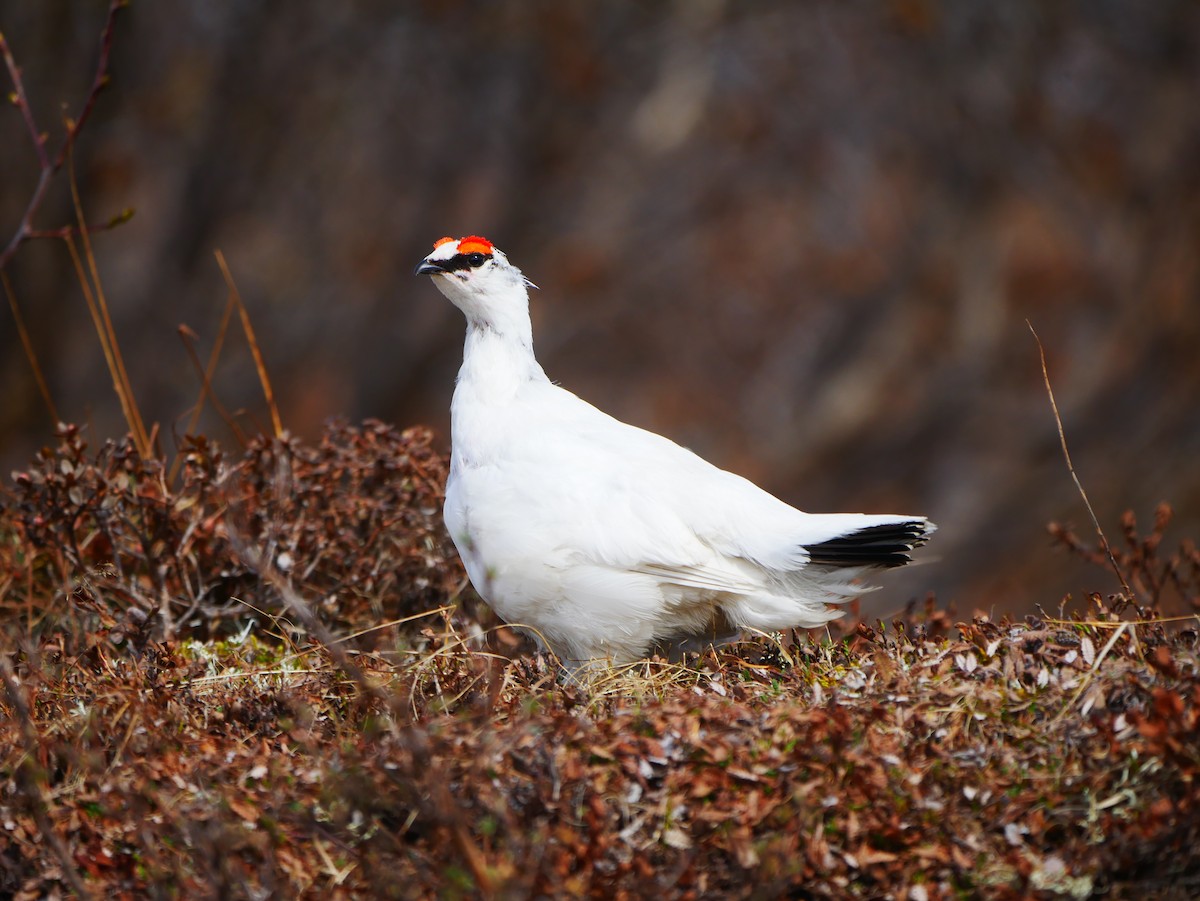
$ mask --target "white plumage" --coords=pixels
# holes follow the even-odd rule
[[[816,627],[842,614],[830,607],[868,590],[856,582],[867,570],[902,564],[936,527],[921,516],[804,513],[657,434],[620,422],[550,381],[534,357],[526,278],[488,240],[474,236],[440,241],[415,272],[432,275],[435,284],[467,317],[463,362],[452,401],[452,457],[444,511],[446,524],[475,588],[504,621],[528,627],[571,668],[601,659],[629,663],[657,650],[672,653],[730,639],[742,631]]]

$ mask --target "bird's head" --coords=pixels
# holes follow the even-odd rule
[[[526,279],[518,268],[510,264],[505,254],[484,237],[468,236],[457,239],[445,237],[436,242],[433,250],[415,269],[416,275],[430,275],[440,291],[466,314],[469,320],[483,324],[492,324],[498,315],[513,311],[514,306],[524,311],[527,306],[527,287],[537,287]]]

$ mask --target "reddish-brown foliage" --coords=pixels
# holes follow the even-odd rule
[[[0,572],[7,649],[0,658],[0,894],[32,899],[79,888],[97,897],[753,897],[776,896],[922,899],[950,897],[1184,897],[1199,890],[1200,643],[1195,625],[1122,619],[1101,603],[1090,618],[959,621],[933,607],[828,635],[748,642],[679,666],[654,662],[580,686],[563,684],[548,660],[497,655],[477,639],[478,609],[398,625],[357,646],[353,666],[285,626],[280,586],[304,599],[340,635],[444,604],[462,582],[436,518],[444,462],[430,451],[427,434],[335,425],[317,447],[261,440],[233,463],[208,442],[193,441],[178,485],[167,484],[161,465],[111,443],[90,456],[74,428],[18,478],[0,510]]]
[[[431,433],[418,428],[401,432],[373,420],[357,428],[334,423],[314,448],[294,440],[254,439],[240,459],[227,460],[221,449],[201,436],[186,439],[179,485],[168,485],[164,460],[140,458],[131,441],[105,443],[93,457],[77,427],[62,427],[59,447],[43,450],[29,469],[15,474],[10,495],[3,498],[3,534],[12,540],[0,562],[9,590],[3,600],[5,613],[28,615],[30,629],[45,621],[52,625],[88,609],[103,627],[166,635],[215,632],[230,622],[280,612],[278,593],[256,568],[269,566],[309,599],[332,624],[360,624],[418,613],[440,605],[465,579],[439,519],[446,462],[431,447]]]

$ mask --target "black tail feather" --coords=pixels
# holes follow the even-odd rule
[[[910,552],[925,542],[928,525],[924,520],[911,520],[866,527],[845,535],[806,547],[812,564],[834,567],[896,567],[911,562]]]

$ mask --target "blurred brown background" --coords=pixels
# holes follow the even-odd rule
[[[1160,498],[1178,508],[1172,539],[1200,533],[1200,5],[1186,0],[816,3],[679,0],[675,3],[513,2],[133,2],[117,23],[111,82],[76,150],[84,203],[94,222],[132,205],[134,221],[95,240],[100,270],[145,416],[177,430],[199,387],[175,329],[186,322],[211,346],[227,293],[212,254],[222,248],[254,318],[287,427],[311,437],[330,416],[430,423],[443,431],[463,334],[462,318],[412,268],[441,234],[487,234],[542,288],[533,295],[538,355],[551,377],[619,417],[663,432],[806,509],[923,512],[939,521],[934,562],[889,580],[881,611],[931,589],[965,610],[1055,608],[1064,591],[1115,590],[1115,581],[1052,550],[1043,525],[1058,517],[1092,531],[1060,453],[1027,317],[1043,339],[1077,469],[1110,535],[1127,506],[1148,522]],[[90,422],[96,439],[125,431],[85,306],[62,244],[45,241],[23,247],[10,273],[63,417]],[[42,126],[58,140],[60,103],[76,111],[90,81],[106,4],[98,0],[7,2],[0,13]],[[51,434],[9,314],[0,315],[0,455],[7,475]],[[11,235],[37,178],[35,158],[16,110],[0,111],[0,243]],[[267,422],[252,364],[239,338],[224,352],[217,395]],[[42,228],[71,221],[64,181],[37,218]],[[209,415],[203,429],[231,444],[221,421]]]

